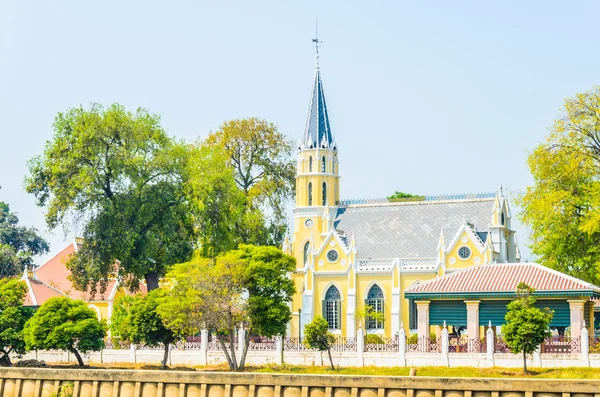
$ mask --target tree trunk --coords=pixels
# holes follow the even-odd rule
[[[524,373],[527,374],[527,370],[526,357],[526,353],[524,349],[523,352],[523,358],[524,362],[523,360],[524,368]]]
[[[332,370],[336,370],[335,369],[332,358],[331,353],[331,348],[330,350],[329,346],[327,350],[329,358],[331,367]]]
[[[161,369],[164,370],[166,369],[169,351],[170,344],[166,343],[164,345],[164,354],[163,359],[161,363]]]
[[[236,371],[236,367],[237,363],[232,362],[232,360],[226,346],[223,341],[222,338],[219,338],[219,343],[226,357],[229,367],[231,371]]]
[[[237,361],[235,345],[236,337],[235,329],[231,329],[230,332],[230,343],[231,359],[234,364],[235,370],[236,371],[240,370],[239,369],[238,363]]]
[[[84,363],[80,354],[77,350],[78,349],[72,349],[71,351],[75,356],[78,362],[79,367],[80,366],[84,366]]]
[[[144,275],[148,291],[148,292],[159,288],[159,283],[158,285],[159,279],[158,274],[156,271],[152,271],[150,272],[149,272]]]

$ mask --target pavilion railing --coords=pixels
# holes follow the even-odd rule
[[[448,350],[452,353],[485,353],[487,350],[487,340],[484,338],[449,338],[449,346]]]
[[[417,340],[407,340],[406,347],[406,352],[430,352],[435,353],[441,351],[441,338],[434,339],[427,337],[422,337]]]

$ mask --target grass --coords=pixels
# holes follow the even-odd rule
[[[522,369],[512,368],[437,367],[417,367],[417,376],[436,377],[448,377],[457,378],[462,377],[485,378],[537,378],[560,379],[600,379],[600,368],[530,368],[528,374],[524,374]],[[326,366],[264,365],[262,366],[248,366],[245,372],[262,373],[300,374],[349,375],[403,376],[409,376],[410,367],[346,367],[333,370]],[[86,368],[101,369],[126,369],[149,370],[159,370],[161,365],[122,363],[104,364],[92,363]],[[169,366],[168,370],[181,371],[199,371],[204,372],[208,371],[223,372],[229,371],[228,366],[224,365],[191,367],[182,365]],[[54,365],[55,368],[79,368],[72,365]]]

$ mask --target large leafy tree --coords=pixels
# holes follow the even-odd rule
[[[0,201],[0,278],[14,276],[22,273],[25,267],[33,265],[33,257],[36,255],[47,253],[49,249],[47,242],[39,235],[36,229],[18,225],[19,220],[16,214],[10,211],[9,205]]]
[[[279,245],[283,239],[286,228],[285,204],[293,197],[295,182],[295,166],[292,156],[292,144],[278,129],[274,124],[258,118],[247,118],[228,121],[222,124],[218,130],[210,135],[207,142],[210,146],[225,150],[234,171],[234,176],[237,187],[243,192],[245,199],[241,220],[237,224],[237,232],[242,242],[260,245]]]
[[[40,349],[48,349],[65,350],[74,354],[80,366],[84,365],[81,353],[101,350],[104,346],[107,327],[105,322],[98,319],[94,310],[88,307],[85,302],[64,297],[54,297],[45,302],[26,323],[23,332],[27,350]]]
[[[160,124],[159,117],[141,109],[131,112],[116,103],[106,108],[96,103],[89,108],[78,107],[58,114],[53,125],[54,137],[47,144],[43,154],[30,161],[26,189],[36,196],[38,205],[46,207],[46,221],[51,229],[61,225],[66,229],[75,226],[81,227],[84,239],[83,247],[68,263],[75,285],[80,289],[95,292],[98,284],[104,290],[108,278],[118,276],[132,289],[136,289],[143,278],[150,290],[157,288],[159,278],[171,264],[189,260],[196,240],[192,219],[184,188],[188,180],[188,161],[191,150],[189,146],[176,142],[168,136]]]
[[[596,284],[600,283],[600,86],[589,91],[575,96],[566,100],[563,111],[552,127],[548,138],[529,155],[528,163],[535,182],[520,199],[519,204],[523,207],[522,218],[531,229],[532,251],[544,265]]]
[[[24,298],[27,291],[27,287],[24,281],[14,278],[0,278],[0,354],[0,365],[11,366],[10,355],[14,353],[20,355],[25,353],[25,343],[23,339],[23,328],[26,322],[31,315],[29,308],[23,307]]]
[[[187,263],[175,265],[167,275],[166,295],[157,309],[166,326],[181,334],[197,333],[204,326],[216,332],[231,370],[243,371],[250,338],[247,338],[239,361],[234,347],[235,329],[242,323],[247,332],[268,337],[285,334],[287,325],[291,318],[291,313],[288,305],[295,290],[294,285],[288,275],[295,267],[295,259],[275,247],[241,245],[238,250],[228,252],[220,255],[213,261],[198,257]],[[229,347],[224,343],[229,338]]]
[[[523,359],[524,372],[527,372],[526,355],[534,352],[539,345],[547,338],[550,337],[549,325],[552,320],[554,312],[548,308],[540,309],[535,306],[534,289],[522,282],[517,285],[517,299],[507,305],[507,312],[505,316],[506,323],[502,328],[505,341],[513,353],[522,353]]]

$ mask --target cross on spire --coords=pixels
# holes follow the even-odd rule
[[[318,36],[318,25],[316,20],[315,29],[315,38],[311,41],[316,44],[315,45],[316,54],[317,68],[318,68],[319,49],[320,44],[322,44],[322,41],[319,41]]]

